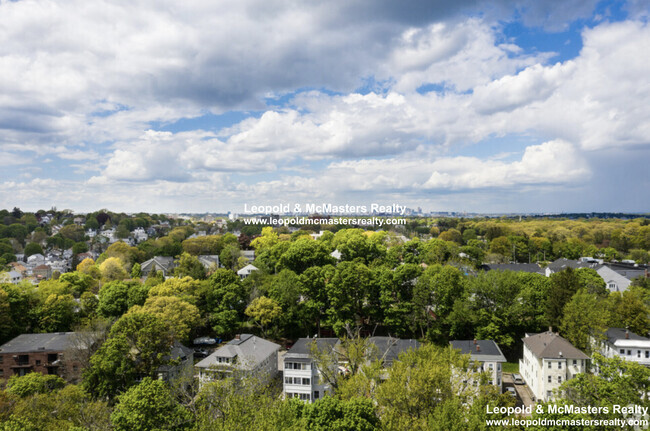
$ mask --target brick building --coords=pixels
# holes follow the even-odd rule
[[[8,379],[15,374],[21,376],[31,372],[38,372],[44,374],[58,375],[72,382],[78,380],[80,371],[78,364],[65,362],[63,356],[64,351],[70,346],[74,332],[59,332],[57,333],[31,334],[23,334],[0,346],[0,379]]]

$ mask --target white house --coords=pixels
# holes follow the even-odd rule
[[[0,273],[0,283],[6,283],[17,284],[21,282],[23,278],[22,274],[19,272],[12,270],[12,271]]]
[[[564,382],[587,370],[589,357],[584,353],[575,347],[567,340],[555,333],[548,331],[540,334],[527,334],[523,341],[523,357],[519,362],[520,373],[532,391],[537,401],[548,401],[554,398],[553,391],[558,389]]]
[[[650,338],[644,337],[623,328],[609,328],[605,333],[605,339],[601,341],[597,341],[592,338],[592,344],[595,350],[607,358],[619,357],[628,361],[636,362],[648,367],[650,367]]]
[[[311,355],[312,343],[316,343],[314,347],[321,351],[333,351],[339,342],[338,338],[300,338],[285,355],[283,361],[283,393],[285,397],[294,397],[299,398],[304,401],[312,402],[324,396],[324,394],[331,392],[330,386],[325,382],[321,381],[321,373],[317,365],[313,360]]]
[[[478,362],[479,366],[479,371],[487,373],[488,379],[488,384],[495,385],[501,393],[502,389],[502,363],[508,362],[497,344],[492,340],[478,340],[454,340],[449,342],[454,349],[459,349],[462,354],[469,354],[472,361]]]
[[[606,286],[610,292],[621,292],[627,290],[631,283],[631,280],[613,270],[607,266],[602,266],[598,268],[597,267],[596,272],[602,277],[606,284]]]
[[[253,264],[249,264],[237,271],[237,274],[241,277],[239,278],[243,279],[249,276],[253,271],[257,271],[259,269],[252,265]]]
[[[274,377],[278,370],[278,357],[279,345],[251,334],[241,334],[199,362],[195,366],[199,372],[199,379],[201,384],[223,377],[231,376],[238,371],[266,381]]]

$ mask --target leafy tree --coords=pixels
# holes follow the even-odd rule
[[[156,316],[169,327],[175,339],[182,341],[187,341],[192,330],[200,324],[201,320],[199,311],[197,307],[175,296],[154,296],[147,299],[143,306],[133,306],[128,313],[138,313],[143,312]]]
[[[30,243],[29,243],[25,246],[24,251],[25,257],[27,257],[31,256],[35,254],[43,254],[43,250],[40,244],[32,242]]]
[[[175,400],[164,382],[145,377],[141,383],[128,389],[124,394],[118,396],[116,405],[111,417],[111,422],[115,430],[133,431],[166,430],[179,430],[188,429],[191,424],[191,414]]]
[[[593,294],[582,289],[572,297],[570,302],[566,304],[560,326],[560,329],[565,337],[576,347],[587,352],[591,352],[591,346],[590,337],[599,338],[607,328],[608,316],[606,312],[603,312],[604,304],[604,300]]]
[[[254,299],[246,309],[245,314],[253,319],[260,327],[263,336],[266,337],[266,328],[282,314],[282,309],[278,303],[273,299],[262,296]]]
[[[135,263],[132,268],[131,271],[131,277],[135,279],[138,279],[142,277],[141,269],[141,265],[139,263]]]
[[[83,228],[74,224],[70,224],[61,228],[58,233],[65,238],[69,239],[75,242],[83,241],[85,237],[85,233]]]
[[[129,306],[128,301],[129,287],[126,283],[119,281],[113,281],[102,286],[102,287],[99,291],[99,301],[97,311],[99,314],[105,317],[112,317],[117,318],[126,312]]]
[[[190,277],[185,277],[181,278],[170,278],[161,283],[154,286],[149,290],[149,297],[160,296],[177,296],[190,303],[196,305],[198,301],[198,297],[201,293],[201,289],[203,288],[203,283]]]
[[[65,387],[65,382],[61,377],[54,375],[44,375],[40,373],[33,372],[22,376],[12,375],[7,384],[7,392],[23,398],[39,393],[47,393]]]
[[[63,295],[51,294],[46,299],[41,310],[41,316],[39,324],[43,331],[48,332],[65,332],[70,331],[78,318],[75,312],[77,305],[72,295]]]
[[[79,297],[83,293],[90,290],[95,288],[97,284],[93,277],[87,274],[77,271],[62,274],[59,278],[58,281],[67,285],[69,290],[75,297]]]
[[[110,257],[100,264],[99,268],[102,278],[106,281],[123,280],[129,276],[124,268],[122,261],[118,258],[114,257]]]
[[[278,235],[272,227],[263,227],[261,236],[258,237],[253,240],[250,245],[256,250],[256,253],[259,253],[265,250],[270,249],[279,241]]]
[[[108,339],[90,359],[90,367],[84,370],[83,377],[83,384],[85,389],[96,397],[103,398],[110,398],[133,385],[138,377],[154,376],[158,368],[169,361],[166,357],[169,353],[173,343],[173,336],[166,324],[159,317],[146,313],[129,313],[118,319],[111,329]]]
[[[219,269],[211,275],[207,281],[204,293],[207,310],[210,315],[210,319],[213,329],[219,334],[223,336],[234,333],[240,324],[244,315],[248,295],[237,275],[231,271],[224,269]]]
[[[178,261],[178,265],[174,270],[174,276],[181,277],[188,276],[198,280],[206,279],[206,272],[203,264],[199,261],[197,257],[193,256],[188,253],[182,253]]]
[[[638,334],[647,334],[650,330],[650,309],[644,300],[644,292],[638,289],[633,288],[622,292],[612,292],[608,298],[606,305],[609,315],[609,326],[614,327],[626,328]]]
[[[372,400],[364,398],[356,398],[346,401],[341,400],[330,396],[325,396],[314,403],[305,405],[302,411],[302,415],[300,425],[307,429],[317,431],[335,430],[338,431],[370,431],[379,429],[379,419],[375,411],[375,407]]]
[[[95,264],[94,260],[90,258],[85,258],[76,268],[77,271],[91,276],[96,279],[100,279],[101,275],[99,268]]]
[[[326,287],[326,291],[330,302],[330,307],[327,311],[327,322],[337,333],[341,333],[347,324],[354,326],[359,322],[363,321],[370,312],[373,304],[378,298],[371,272],[365,264],[358,262],[342,262],[336,267],[336,271]]]
[[[219,255],[221,264],[226,268],[234,269],[237,263],[240,256],[240,249],[238,244],[227,244],[223,249]]]
[[[557,326],[559,325],[565,305],[570,301],[573,296],[584,283],[573,268],[568,268],[564,270],[551,275],[546,310],[546,316],[550,325]]]

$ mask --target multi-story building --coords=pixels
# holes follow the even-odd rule
[[[604,340],[598,341],[592,338],[592,344],[595,350],[607,358],[619,357],[628,361],[636,362],[648,367],[650,367],[650,338],[644,337],[623,328],[609,328],[604,335]]]
[[[470,360],[478,362],[478,371],[486,373],[488,378],[488,384],[497,386],[500,393],[502,390],[502,363],[508,362],[497,344],[492,340],[474,340],[454,340],[450,342],[451,346],[455,349],[460,350],[461,354],[470,354]]]
[[[263,380],[269,380],[277,374],[278,368],[278,357],[279,345],[251,334],[241,334],[199,362],[195,366],[199,371],[199,378],[201,384],[223,377],[231,376],[238,372],[253,376]]]
[[[523,356],[519,363],[520,373],[538,401],[548,401],[554,398],[554,392],[566,381],[587,370],[589,357],[565,339],[552,331],[548,331],[540,334],[527,334],[524,339]]]
[[[12,375],[22,376],[30,372],[37,372],[50,375],[58,375],[72,382],[78,380],[80,371],[78,363],[64,361],[64,353],[71,345],[74,332],[60,332],[56,333],[30,334],[23,334],[0,346],[0,378],[9,379]]]
[[[312,402],[322,397],[332,390],[326,381],[321,380],[321,371],[312,357],[312,349],[314,348],[326,354],[335,353],[335,348],[339,343],[338,338],[300,338],[284,356],[283,365],[283,392],[285,397],[295,397],[305,401]]]

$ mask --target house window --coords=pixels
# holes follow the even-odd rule
[[[319,391],[314,391],[314,399],[319,399]]]
[[[292,384],[292,377],[285,377],[285,384]]]
[[[620,349],[619,353],[622,355],[626,354],[625,353],[625,350],[624,349]]]
[[[308,385],[312,384],[310,382],[310,378],[303,378],[302,381],[302,385]]]
[[[285,365],[285,369],[293,369],[293,363],[291,362],[286,362]]]
[[[617,287],[616,283],[609,283],[609,289],[615,291],[619,290],[617,288]]]
[[[36,365],[41,365],[41,361],[40,360],[36,360]]]
[[[551,383],[552,381],[552,376],[548,376],[548,383]]]
[[[548,363],[548,368],[551,369],[552,367],[552,365],[550,361]]]
[[[560,361],[558,361],[558,369],[562,369],[562,362]]]
[[[0,365],[3,364],[3,358],[4,358],[1,354],[0,356]]]
[[[2,369],[0,369],[0,377],[3,377],[4,375],[4,370]]]
[[[490,379],[488,382],[489,385],[492,385],[493,383],[492,379],[491,381]]]
[[[650,351],[646,350],[645,352],[645,356],[646,358],[650,358]],[[0,362],[1,364],[1,359]]]
[[[560,376],[558,376],[558,383],[561,383],[562,381],[562,377]]]
[[[574,359],[573,361],[573,365],[576,366],[577,364],[577,360]]]
[[[641,358],[641,352],[639,349],[637,352],[637,357],[640,358]]]
[[[631,350],[627,350],[627,355],[630,356],[631,356],[632,352],[631,354]]]
[[[547,391],[547,398],[550,398],[552,394],[552,392],[551,391]]]
[[[489,369],[492,370],[493,370],[493,365],[491,362],[489,365]]]

